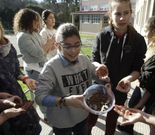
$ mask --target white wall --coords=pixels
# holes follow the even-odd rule
[[[153,7],[155,6],[154,3],[155,0],[136,0],[135,11],[134,21],[134,25],[137,31],[141,33],[142,34],[143,34],[143,30],[145,23],[148,19],[148,18],[152,16],[153,12]]]

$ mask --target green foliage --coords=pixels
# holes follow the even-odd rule
[[[32,9],[36,11],[41,15],[41,14],[44,9],[43,7],[42,9],[42,7],[30,4],[29,4],[25,7]]]
[[[19,9],[25,8],[27,7],[32,9],[40,13],[41,15],[41,13],[44,9],[48,9],[52,10],[55,14],[56,20],[56,27],[60,26],[58,25],[65,22],[71,22],[71,13],[74,12],[79,11],[79,0],[66,0],[62,3],[57,3],[56,0],[44,0],[43,2],[39,3],[35,0],[0,0],[0,22],[1,20],[3,25],[6,31],[7,29],[12,30],[13,19],[16,12],[18,12]],[[79,20],[77,17],[77,22],[79,22]]]

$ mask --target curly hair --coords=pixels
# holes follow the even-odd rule
[[[4,33],[4,29],[2,23],[0,21],[0,44],[3,44],[5,42],[6,38],[4,35],[5,31]]]
[[[145,27],[146,31],[150,31],[154,29],[155,29],[155,16],[153,16],[149,18],[145,25]]]
[[[56,42],[59,43],[64,42],[65,39],[74,35],[78,37],[80,40],[80,35],[78,30],[76,26],[74,24],[70,23],[64,23],[60,25],[57,30],[56,35]]]
[[[33,31],[33,21],[40,21],[40,17],[41,18],[39,14],[40,13],[38,13],[35,11],[31,9],[25,8],[20,10],[15,14],[15,16],[13,22],[13,29],[15,33],[23,31],[29,31],[31,34]]]

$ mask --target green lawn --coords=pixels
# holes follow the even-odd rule
[[[96,34],[92,34],[80,33],[81,39],[81,40],[85,42],[82,44],[81,53],[85,55],[86,55],[91,58],[92,54],[92,44],[93,46],[92,40],[95,40]]]
[[[90,34],[80,33],[81,39],[84,38],[91,39],[95,39],[96,35],[97,34]]]
[[[92,48],[88,47],[82,47],[81,49],[81,53],[89,57],[90,59],[92,55]]]

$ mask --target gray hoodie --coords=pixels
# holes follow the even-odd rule
[[[59,54],[46,63],[40,75],[38,87],[35,93],[36,95],[36,102],[41,105],[44,98],[45,97],[49,95],[56,96],[61,96],[59,97],[70,95],[76,95],[83,94],[83,93],[92,83],[92,79],[98,79],[95,75],[95,67],[86,56],[80,55],[79,54],[78,61],[76,64],[66,63],[66,62]],[[87,118],[88,114],[88,112],[82,109],[66,106],[64,106],[61,108],[55,106],[53,107],[47,107],[47,118],[52,126],[59,128],[67,128],[75,126],[77,124]]]

